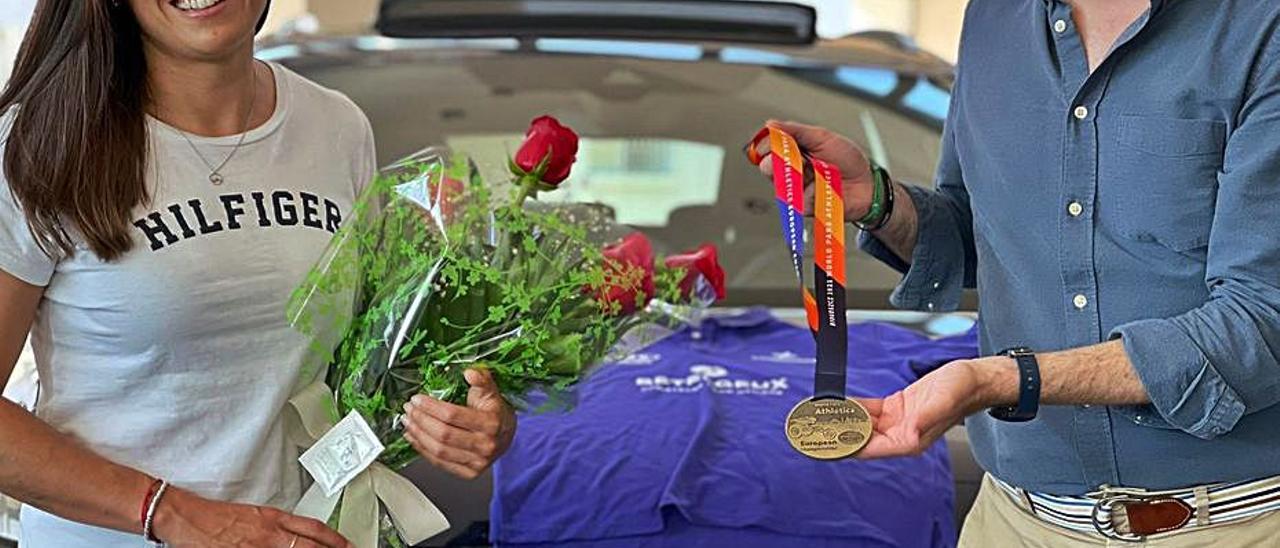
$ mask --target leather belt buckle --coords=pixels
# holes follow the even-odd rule
[[[1148,536],[1178,529],[1189,523],[1194,514],[1194,509],[1188,504],[1180,499],[1169,497],[1152,497],[1137,495],[1130,493],[1118,493],[1104,496],[1096,502],[1091,513],[1093,525],[1099,534],[1111,539],[1130,542],[1142,542]],[[1127,533],[1118,532],[1114,526],[1114,513],[1122,508],[1125,512],[1129,528]],[[1104,511],[1108,518],[1104,521],[1103,517]]]

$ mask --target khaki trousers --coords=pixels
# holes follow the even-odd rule
[[[1280,511],[1273,511],[1243,520],[1217,525],[1198,527],[1151,536],[1143,542],[1129,542],[1106,539],[1097,535],[1087,535],[1045,523],[1017,504],[987,476],[984,481],[973,507],[964,522],[959,541],[959,548],[1094,548],[1098,547],[1195,548],[1280,547]]]

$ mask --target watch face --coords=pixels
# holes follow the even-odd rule
[[[1001,355],[1011,357],[1015,357],[1025,355],[1031,355],[1035,353],[1030,348],[1024,347],[1014,347],[1004,350],[998,354]]]

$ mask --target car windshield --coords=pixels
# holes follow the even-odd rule
[[[444,144],[473,156],[491,181],[503,177],[507,156],[518,147],[527,121],[543,113],[555,116],[584,135],[572,182],[562,192],[545,195],[550,200],[603,203],[616,212],[617,221],[645,230],[660,253],[674,253],[708,242],[718,245],[729,277],[730,304],[796,305],[796,283],[780,238],[771,186],[743,157],[742,147],[767,118],[788,119],[823,125],[851,137],[900,181],[930,183],[948,102],[947,88],[922,77],[873,66],[782,66],[780,54],[746,47],[724,47],[710,60],[695,46],[647,47],[645,55],[629,55],[641,45],[629,43],[593,50],[581,41],[539,41],[539,51],[477,51],[462,47],[425,48],[343,59],[342,63],[295,63],[295,68],[323,84],[344,91],[368,113],[375,131],[380,158],[385,164],[430,145]],[[898,275],[858,251],[850,251],[850,305],[882,309]]]

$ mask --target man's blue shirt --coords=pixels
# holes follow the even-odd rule
[[[935,190],[909,189],[920,216],[920,237],[909,267],[864,233],[862,247],[907,274],[892,298],[898,307],[940,311],[957,306],[963,286],[979,288],[984,354],[1017,345],[1045,351],[1087,346],[1120,337],[1153,403],[1141,406],[1050,406],[1030,423],[1000,423],[980,413],[967,423],[978,461],[996,477],[1025,488],[1059,494],[1079,494],[1107,484],[1157,489],[1280,475],[1280,259],[1280,3],[1263,0],[1159,0],[1122,35],[1104,62],[1091,74],[1068,4],[1054,0],[973,0],[968,9]]]

